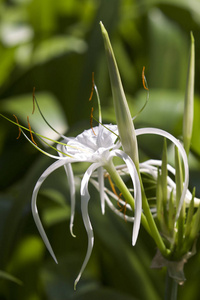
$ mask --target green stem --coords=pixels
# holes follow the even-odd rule
[[[177,300],[178,284],[174,279],[169,276],[168,269],[167,272],[166,276],[165,293],[165,300]]]
[[[158,248],[164,257],[165,257],[169,256],[170,252],[170,250],[166,248],[165,244],[164,243],[156,225],[149,206],[144,190],[143,185],[141,185],[142,191],[142,208],[143,206],[144,215],[145,215],[149,226],[151,231],[151,235],[153,238]]]
[[[164,257],[166,257],[169,255],[170,251],[171,250],[167,249],[161,237],[150,210],[146,196],[144,190],[141,178],[140,179],[142,196],[142,204],[143,212],[141,216],[141,222],[143,226],[146,230],[153,238],[154,239],[157,246]],[[134,212],[135,210],[135,201],[124,182],[116,170],[116,169],[112,161],[110,161],[108,165],[105,166],[105,167],[118,188],[123,195],[126,200],[130,205],[132,208]],[[140,177],[140,173],[139,176]]]
[[[110,161],[108,165],[105,166],[105,167],[112,179],[115,183],[118,188],[123,195],[127,202],[128,203],[129,203],[133,211],[135,211],[135,202],[133,197],[122,179],[116,170],[116,169],[112,161]],[[151,231],[149,227],[148,223],[144,214],[142,212],[141,218],[141,222],[144,227],[149,234],[151,234]]]

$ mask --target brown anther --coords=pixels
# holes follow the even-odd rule
[[[121,193],[118,195],[116,191],[115,187],[112,181],[110,176],[108,175],[107,175],[109,182],[110,185],[112,190],[116,197],[117,195],[118,199],[117,204],[121,210],[122,207],[120,203],[119,200],[121,200],[122,193]]]
[[[125,222],[127,222],[126,215],[127,205],[127,201],[125,201],[124,209],[123,214],[124,212],[124,218]]]
[[[34,114],[35,108],[35,87],[33,87],[33,94],[32,92],[33,98],[33,109],[32,114]]]
[[[18,126],[19,132],[17,139],[19,139],[21,135],[21,130],[20,126]],[[13,114],[13,115],[15,118],[17,124],[19,125],[19,122],[17,116]]]
[[[91,93],[89,99],[89,101],[91,101],[93,96],[94,88],[94,72],[92,72],[92,88]]]
[[[113,192],[118,198],[117,205],[118,205],[120,209],[118,210],[121,212],[123,212],[124,216],[125,223],[126,221],[127,223],[126,215],[127,205],[127,201],[122,200],[122,193],[121,193],[118,195],[117,193],[114,185],[109,174],[106,174],[105,177],[108,178],[109,182],[110,185]],[[125,202],[125,205],[121,205],[120,203],[120,199],[121,200]]]
[[[144,89],[149,90],[146,85],[146,80],[144,72],[145,72],[145,66],[143,66],[142,75],[142,81]]]
[[[32,142],[37,146],[37,144],[34,140],[31,127],[29,120],[29,116],[27,116],[27,120],[30,134]]]
[[[92,125],[93,121],[93,112],[94,108],[92,106],[91,110],[90,119],[90,125],[93,132],[95,136],[96,136],[95,132],[93,128],[93,123]]]
[[[127,202],[128,201],[124,201],[125,203],[122,207],[120,204],[120,208],[121,207],[119,211],[122,212],[123,212],[125,221],[127,221],[126,218]]]
[[[120,198],[122,197],[122,193],[118,194],[120,195],[116,195],[118,196],[118,200],[117,205],[119,206],[120,210],[121,212],[123,208],[124,207],[120,204],[119,200],[123,200]]]

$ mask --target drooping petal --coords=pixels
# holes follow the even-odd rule
[[[40,234],[48,250],[52,256],[56,263],[57,263],[57,260],[51,246],[49,241],[45,232],[38,213],[37,204],[37,196],[40,188],[45,179],[54,171],[65,164],[71,160],[69,159],[64,159],[55,162],[46,169],[40,177],[37,182],[34,189],[32,196],[32,200],[31,204],[33,217]]]
[[[73,228],[75,212],[75,183],[74,176],[71,164],[69,163],[67,164],[64,165],[64,166],[67,176],[69,183],[70,192],[71,206],[70,226],[70,232],[73,237],[77,237],[76,236],[73,232]]]
[[[157,166],[161,167],[162,165],[162,161],[160,160],[155,160],[151,159],[139,164],[140,165],[140,172],[143,173],[150,174],[156,181],[158,176],[158,171]],[[176,192],[176,185],[174,181],[168,176],[167,177],[167,181],[168,187],[170,187],[171,188],[170,193],[173,188],[174,192],[175,194]],[[171,174],[175,176],[175,169],[169,164],[167,164],[167,169]]]
[[[101,206],[102,213],[104,216],[105,212],[105,201],[104,186],[104,178],[103,167],[99,167],[97,171],[98,173],[99,190],[100,194],[100,198]]]
[[[84,225],[85,226],[88,237],[88,246],[86,255],[80,271],[75,281],[74,285],[74,289],[76,289],[76,286],[90,258],[94,243],[94,238],[93,231],[88,212],[88,204],[90,197],[90,195],[88,189],[88,183],[91,176],[95,169],[99,168],[102,165],[99,163],[93,163],[85,172],[81,182],[81,208]]]
[[[142,210],[142,202],[141,187],[139,178],[136,167],[132,160],[126,153],[121,150],[114,150],[112,154],[110,155],[116,155],[123,159],[127,167],[133,183],[134,188],[135,208],[135,218],[133,227],[132,244],[134,246],[136,242],[139,232],[141,218]]]
[[[182,145],[179,141],[179,140],[169,133],[163,130],[156,128],[142,128],[136,130],[136,136],[146,134],[153,134],[165,137],[170,140],[177,146],[179,151],[181,155],[183,160],[184,168],[185,179],[182,193],[178,208],[177,209],[176,221],[178,219],[186,194],[188,188],[189,180],[189,169],[187,157],[186,153]]]
[[[154,159],[150,159],[146,161],[145,162],[140,164],[140,166],[146,165],[155,166],[160,166],[161,168],[162,162],[163,161]],[[175,174],[175,169],[169,164],[167,164],[167,168],[169,172],[170,171],[174,176]],[[157,168],[156,169],[157,171]]]
[[[74,176],[72,168],[71,163],[67,163],[69,164],[65,164],[64,167],[67,177],[67,178],[69,182],[70,196],[71,204],[71,208],[70,225],[70,232],[73,237],[76,237],[73,232],[73,227],[75,212],[75,183]],[[63,152],[64,148],[62,145],[58,145],[57,148]],[[62,155],[61,152],[58,152],[60,156]]]

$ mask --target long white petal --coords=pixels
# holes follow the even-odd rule
[[[101,166],[101,163],[93,163],[86,171],[82,179],[81,184],[81,208],[83,220],[86,230],[88,237],[88,246],[86,255],[80,271],[75,281],[74,285],[74,289],[76,289],[76,286],[86,266],[91,255],[92,249],[93,249],[94,241],[93,229],[90,220],[88,212],[88,204],[90,197],[90,195],[88,189],[88,183],[93,171]]]
[[[157,166],[161,167],[162,163],[162,161],[160,160],[149,160],[140,164],[140,172],[143,173],[149,174],[156,180],[157,180],[158,172]],[[176,185],[174,181],[168,176],[167,177],[167,183],[170,188],[174,190],[174,193],[176,193]],[[175,170],[171,165],[167,164],[167,170],[170,172],[175,176]],[[171,193],[171,190],[170,191]]]
[[[128,170],[132,180],[134,188],[135,208],[135,220],[133,226],[132,245],[134,246],[136,242],[139,232],[141,218],[142,210],[142,202],[141,187],[139,178],[136,167],[132,160],[126,153],[121,150],[114,150],[113,153],[123,159],[128,168]]]
[[[177,211],[176,220],[178,219],[181,209],[182,206],[187,192],[189,181],[189,169],[187,157],[186,153],[182,145],[179,141],[179,140],[174,137],[174,136],[163,130],[155,128],[142,128],[136,130],[136,136],[146,134],[153,134],[165,137],[173,142],[178,148],[183,160],[184,166],[185,179],[182,193]]]
[[[100,196],[101,208],[103,216],[105,213],[105,198],[104,194],[105,196],[104,191],[104,178],[103,167],[99,167],[97,171],[98,175],[99,188]]]
[[[66,171],[67,178],[69,182],[70,195],[71,207],[70,225],[70,232],[73,237],[76,237],[73,232],[73,228],[75,213],[75,205],[76,201],[75,196],[75,183],[73,171],[71,164],[72,163],[68,163],[64,165],[65,173]],[[64,152],[64,146],[60,145],[57,146],[58,151],[61,151],[61,152],[59,152],[58,152],[60,156],[62,156],[62,152]]]
[[[46,246],[56,263],[57,263],[57,260],[50,244],[46,234],[43,227],[38,213],[37,204],[37,196],[40,188],[45,179],[54,171],[65,164],[70,161],[70,159],[66,159],[64,160],[60,160],[55,162],[46,169],[40,177],[37,182],[34,189],[32,196],[31,206],[32,210],[33,217],[40,234]]]
[[[162,161],[160,160],[152,159],[150,159],[144,162],[145,165],[156,166],[160,166],[162,165]],[[175,168],[174,168],[169,164],[167,164],[167,168],[169,172],[170,171],[174,176],[175,174]],[[144,163],[139,164],[142,166],[143,164]]]
[[[75,212],[75,183],[73,171],[72,167],[70,163],[66,164],[64,166],[67,176],[69,183],[70,190],[71,208],[70,225],[70,232],[73,237],[77,237],[76,236],[73,232],[73,228]]]

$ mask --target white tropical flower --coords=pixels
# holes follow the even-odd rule
[[[120,150],[121,144],[118,140],[118,131],[116,125],[100,125],[85,131],[74,138],[65,138],[62,143],[58,145],[59,156],[56,158],[59,159],[46,169],[37,182],[32,195],[32,210],[34,219],[39,231],[46,246],[53,258],[57,263],[57,260],[47,237],[39,216],[37,208],[37,196],[40,188],[45,179],[54,171],[60,167],[64,166],[69,183],[71,195],[71,214],[70,229],[73,236],[73,225],[75,205],[75,186],[74,177],[71,164],[77,162],[89,162],[91,164],[83,175],[80,192],[81,196],[81,207],[82,215],[88,238],[88,246],[87,253],[80,272],[75,282],[75,287],[79,280],[84,269],[90,257],[94,242],[94,238],[93,231],[88,212],[88,204],[90,197],[88,190],[88,183],[94,171],[97,169],[99,189],[101,201],[102,212],[104,215],[105,209],[104,176],[104,169],[108,171],[111,177],[113,176],[113,172],[117,172],[113,164],[112,160],[114,156],[120,157],[125,163],[128,169],[134,188],[134,199],[132,199],[135,206],[135,212],[133,229],[132,244],[135,245],[140,227],[140,222],[142,210],[142,200],[140,182],[136,168],[132,160],[124,151]]]
[[[56,160],[56,161],[45,170],[38,180],[35,186],[32,197],[32,210],[34,219],[43,240],[46,246],[56,263],[57,260],[44,229],[39,216],[37,206],[37,199],[38,193],[42,184],[51,173],[60,167],[64,166],[69,183],[71,200],[71,208],[70,231],[74,237],[73,226],[75,211],[75,182],[72,167],[72,163],[83,162],[88,162],[90,165],[82,176],[80,192],[81,198],[81,209],[83,220],[88,236],[88,246],[86,255],[80,271],[75,281],[76,286],[86,266],[91,254],[94,243],[94,235],[88,212],[88,203],[90,199],[88,188],[89,181],[99,190],[102,213],[105,214],[105,202],[111,208],[113,212],[128,221],[133,222],[132,245],[135,245],[138,235],[141,222],[154,239],[162,255],[167,257],[171,252],[164,243],[153,218],[152,214],[157,213],[152,211],[147,200],[141,178],[140,173],[150,174],[156,180],[158,175],[157,168],[161,166],[162,162],[158,160],[149,160],[143,163],[139,163],[137,136],[146,134],[162,136],[170,140],[177,148],[182,158],[184,173],[184,181],[181,188],[182,192],[176,208],[176,217],[175,222],[178,220],[184,203],[189,202],[194,199],[188,189],[189,175],[189,170],[187,156],[182,144],[173,136],[167,132],[163,130],[155,128],[144,128],[135,130],[122,85],[116,62],[107,32],[101,22],[101,27],[107,56],[111,82],[117,125],[106,125],[102,124],[99,96],[95,85],[93,86],[97,96],[99,108],[99,125],[93,128],[84,131],[76,137],[67,137],[60,135],[64,140],[60,142],[56,142],[58,155],[52,155],[39,148],[33,139],[32,135],[33,131],[29,128],[31,139],[24,132],[25,127],[19,125],[18,120],[10,122],[17,124],[24,135],[34,147]],[[104,186],[104,182],[105,174],[108,174],[123,195],[126,202],[126,207],[129,212],[134,213],[133,217],[130,213],[122,212],[116,208],[110,200],[109,195],[120,204],[124,204],[120,198],[113,190],[111,191]],[[131,190],[124,184],[119,171],[120,167],[131,178],[133,186]],[[167,175],[167,188],[169,193],[176,192],[176,183]],[[125,165],[121,166],[115,166],[112,159],[117,156],[124,161]],[[167,170],[175,176],[175,169],[171,166],[167,164]],[[55,131],[49,123],[45,119],[40,109],[36,100],[35,100],[42,117],[50,127]],[[45,142],[51,140],[36,134],[41,139]]]

